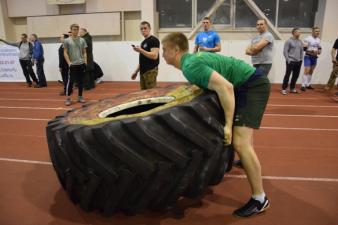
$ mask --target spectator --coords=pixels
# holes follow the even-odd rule
[[[44,72],[43,63],[44,65],[44,52],[43,47],[36,34],[31,34],[30,37],[30,39],[33,43],[33,57],[32,55],[33,66],[35,63],[36,67],[36,71],[38,78],[39,82],[39,86],[40,88],[45,87],[47,87],[47,84]]]
[[[79,34],[85,41],[87,45],[86,51],[87,57],[87,62],[86,73],[84,79],[84,88],[85,90],[89,90],[95,88],[94,69],[93,52],[93,48],[92,37],[87,30],[88,29],[82,28],[80,28]]]
[[[287,89],[290,76],[290,75],[292,71],[292,76],[290,86],[290,93],[299,93],[296,89],[295,85],[299,76],[300,71],[302,63],[303,55],[303,44],[301,40],[299,39],[300,35],[300,33],[299,28],[294,28],[292,31],[292,37],[288,40],[286,41],[284,45],[284,49],[283,53],[286,60],[286,70],[283,81],[281,94],[286,95],[287,93]]]
[[[71,32],[71,36],[64,40],[64,56],[69,67],[69,75],[67,84],[66,88],[66,92],[67,98],[64,105],[68,106],[72,104],[71,97],[70,97],[72,93],[73,89],[73,84],[76,80],[78,87],[78,96],[77,101],[81,103],[85,102],[82,95],[83,93],[83,79],[85,75],[86,66],[87,60],[86,50],[87,46],[85,40],[78,36],[79,30],[79,25],[73,23],[70,27]]]
[[[62,78],[62,82],[64,86],[63,92],[62,90],[60,93],[60,95],[66,95],[66,88],[68,81],[68,75],[69,67],[67,62],[64,56],[64,40],[68,38],[70,36],[67,34],[62,34],[60,37],[61,44],[58,50],[59,60],[59,70],[61,74]]]
[[[21,33],[21,41],[16,43],[14,43],[8,42],[2,39],[0,39],[0,41],[4,42],[6,44],[19,48],[19,61],[28,86],[29,87],[33,86],[32,85],[32,79],[35,84],[34,87],[39,87],[38,83],[39,83],[33,70],[32,65],[33,44],[28,41],[27,34],[23,33],[22,35]]]
[[[304,47],[305,52],[304,61],[304,74],[302,78],[302,85],[301,89],[302,91],[306,91],[306,89],[314,89],[311,85],[311,83],[312,75],[317,64],[317,60],[318,56],[321,52],[321,46],[319,37],[320,33],[320,29],[317,27],[313,27],[312,30],[312,35],[307,37],[304,41],[305,42]]]
[[[272,66],[272,56],[274,43],[274,39],[271,33],[269,31],[268,33],[267,23],[265,19],[259,19],[256,24],[256,28],[258,32],[258,36],[254,37],[251,42],[251,45],[248,46],[246,50],[246,54],[251,56],[253,66],[262,71],[263,74],[267,76]]]
[[[141,44],[141,46],[136,46],[132,45],[134,51],[139,53],[139,63],[135,71],[132,75],[131,79],[134,80],[136,79],[138,72],[140,72],[140,85],[142,90],[153,88],[156,86],[156,81],[158,73],[159,55],[159,48],[160,44],[158,39],[150,33],[151,29],[150,25],[147,21],[143,21],[140,25],[141,34],[145,38]]]
[[[336,40],[331,51],[331,55],[332,59],[333,67],[331,74],[326,86],[325,86],[324,90],[332,92],[331,91],[335,84],[336,79],[338,76],[338,50],[337,52],[338,46],[338,39],[336,39]]]
[[[194,52],[200,51],[211,52],[220,52],[221,50],[220,36],[214,31],[210,29],[212,24],[211,25],[211,21],[209,17],[204,17],[202,21],[203,25],[204,31],[198,33],[198,34],[195,39],[195,45]]]

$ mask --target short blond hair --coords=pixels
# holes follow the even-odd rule
[[[172,46],[178,46],[181,51],[185,52],[189,50],[189,46],[187,37],[182,33],[178,32],[174,32],[167,35],[162,39],[162,44],[168,44]]]

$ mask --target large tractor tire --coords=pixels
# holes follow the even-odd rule
[[[85,211],[98,210],[108,217],[118,211],[129,213],[134,213],[144,209],[161,209],[175,205],[181,196],[194,197],[200,196],[208,185],[216,185],[222,180],[225,172],[231,169],[234,153],[231,147],[224,147],[223,140],[224,114],[217,97],[216,93],[203,91],[195,86],[185,85],[169,85],[168,87],[136,92],[102,100],[68,112],[50,121],[46,129],[50,156],[57,175],[62,186],[67,192],[72,201],[79,204]]]

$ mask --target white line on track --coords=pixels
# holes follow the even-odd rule
[[[260,126],[260,129],[264,129],[277,130],[294,130],[311,131],[338,131],[338,129],[332,128],[302,128],[286,127],[266,127],[262,126],[261,128]]]
[[[334,105],[296,105],[280,104],[267,104],[267,106],[274,107],[300,107],[304,108],[302,107],[311,108],[338,108],[338,106]]]
[[[279,114],[265,113],[264,116],[268,116],[285,117],[303,117],[324,118],[338,118],[338,116],[332,115],[318,115],[302,114]]]
[[[338,179],[332,178],[323,178],[305,177],[293,177],[275,176],[263,176],[261,177],[265,180],[275,180],[300,181],[304,181],[321,182],[338,182]],[[245,179],[247,178],[246,175],[236,175],[226,174],[224,177],[236,178]]]
[[[58,99],[28,99],[22,98],[24,99],[20,98],[22,99],[12,98],[0,98],[0,101],[44,101],[51,102],[51,101],[55,102],[53,101],[58,102],[64,102],[64,100]]]
[[[24,134],[20,134],[8,133],[0,132],[0,136],[10,136],[21,137],[25,137],[40,138],[46,138],[46,135],[36,135]]]
[[[15,162],[19,163],[34,164],[50,165],[52,165],[52,163],[50,162],[42,161],[26,160],[17,159],[5,158],[0,158],[0,161]]]
[[[0,109],[23,109],[38,110],[69,110],[73,108],[67,108],[59,107],[55,108],[49,107],[25,107],[9,106],[0,106]]]
[[[304,177],[294,177],[274,176],[263,176],[261,177],[265,180],[275,180],[294,181],[302,181],[321,182],[338,182],[338,179],[332,178],[324,178]],[[19,163],[34,164],[48,165],[52,165],[52,163],[51,162],[43,161],[26,160],[18,159],[4,158],[0,158],[0,161],[11,162]],[[241,179],[245,179],[247,177],[244,175],[235,175],[227,174],[223,177],[237,178]]]
[[[34,118],[26,118],[10,117],[0,117],[0,120],[18,120],[33,121],[48,121],[52,119],[48,119]]]

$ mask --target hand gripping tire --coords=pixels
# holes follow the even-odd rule
[[[67,192],[72,201],[79,204],[85,211],[98,210],[106,216],[110,216],[119,210],[128,213],[134,213],[146,208],[159,209],[175,205],[180,196],[193,197],[201,195],[207,185],[217,185],[222,179],[225,172],[231,169],[234,153],[231,147],[224,147],[223,142],[224,113],[214,92],[203,91],[195,86],[181,85],[171,85],[166,87],[117,96],[99,101],[75,110],[70,111],[50,121],[46,129],[50,156],[58,178],[62,186]]]

